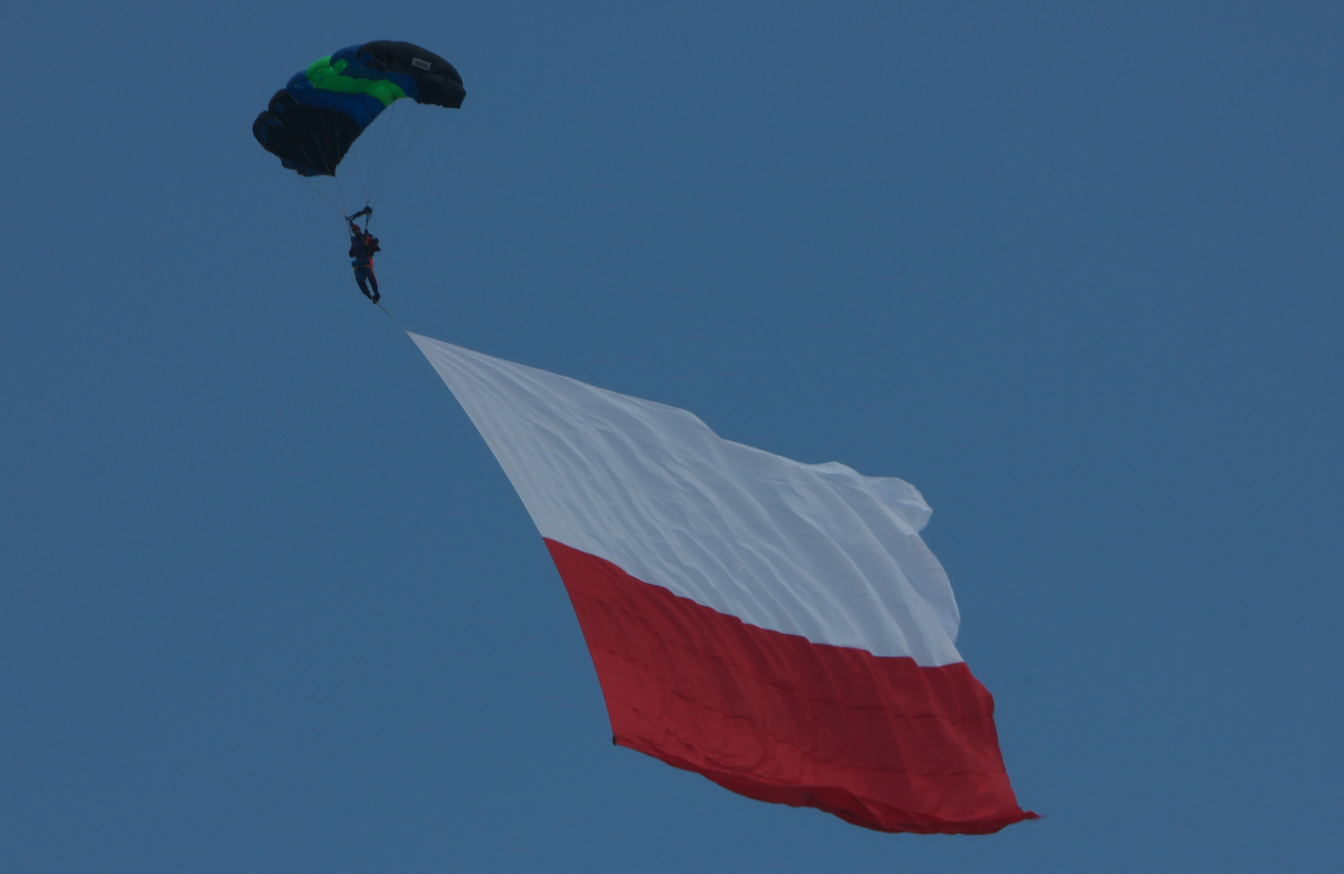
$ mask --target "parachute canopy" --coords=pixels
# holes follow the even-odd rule
[[[281,159],[282,166],[304,176],[335,175],[335,169],[357,138],[388,105],[406,97],[420,104],[459,108],[466,94],[457,70],[440,56],[408,42],[382,40],[346,48],[318,60],[292,77],[287,86],[272,97],[267,110],[259,114],[253,125],[254,136],[265,149]]]

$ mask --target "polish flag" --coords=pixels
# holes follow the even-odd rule
[[[1019,808],[1003,765],[994,724],[992,696],[971,674],[954,645],[960,617],[947,575],[918,534],[932,513],[917,489],[900,479],[867,477],[839,463],[804,464],[719,437],[688,411],[596,388],[568,378],[410,334],[463,407],[504,469],[544,539],[574,606],[603,690],[615,743],[642,752],[753,799],[818,808],[857,825],[888,832],[987,834],[1035,815]]]

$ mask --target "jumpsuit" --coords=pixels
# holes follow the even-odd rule
[[[374,303],[378,303],[380,299],[377,280],[373,268],[373,254],[381,250],[378,239],[366,231],[352,236],[349,254],[352,259],[352,266],[355,277],[362,293]]]

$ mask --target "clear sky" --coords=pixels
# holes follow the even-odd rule
[[[100,4],[46,0],[5,10],[6,108],[0,128],[0,224],[6,243],[0,334],[0,868],[7,872],[726,871],[1262,872],[1340,871],[1341,776],[1344,434],[1344,8],[1337,3],[354,3]],[[601,693],[570,605],[540,538],[487,448],[416,348],[355,289],[335,213],[252,140],[250,122],[292,73],[338,48],[372,39],[405,39],[433,48],[461,70],[469,96],[426,127],[378,202],[379,273],[388,310],[419,333],[693,411],[723,436],[808,462],[835,461],[916,484],[936,511],[925,537],[949,571],[964,616],[959,649],[996,698],[1001,747],[1021,804],[1047,816],[986,838],[877,835],[818,812],[755,803],[611,743]]]

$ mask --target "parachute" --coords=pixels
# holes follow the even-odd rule
[[[264,149],[280,158],[282,166],[304,177],[335,176],[337,167],[355,142],[384,109],[404,98],[425,105],[459,109],[465,96],[462,80],[455,68],[441,56],[408,42],[381,40],[348,47],[316,61],[292,77],[286,87],[273,96],[266,111],[259,114],[253,124],[253,134]]]

